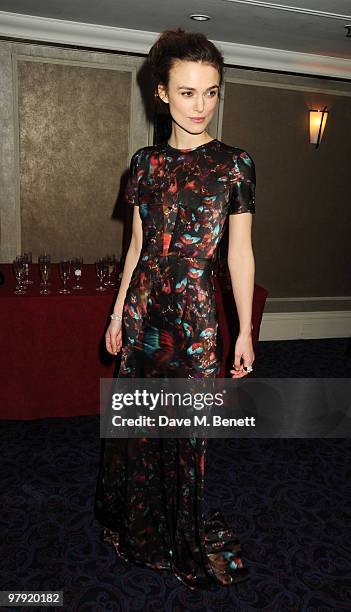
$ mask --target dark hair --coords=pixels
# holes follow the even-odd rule
[[[161,101],[158,95],[158,84],[163,84],[167,89],[169,81],[170,71],[173,65],[176,60],[199,61],[210,64],[218,70],[220,78],[220,85],[222,84],[224,59],[217,47],[201,32],[187,32],[183,29],[179,27],[172,30],[167,30],[162,33],[149,51],[148,58],[153,80],[153,94],[159,104]]]

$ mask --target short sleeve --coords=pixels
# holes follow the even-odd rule
[[[241,150],[234,159],[234,167],[235,181],[231,184],[229,203],[228,214],[235,214],[249,212],[253,214],[256,212],[255,207],[256,174],[254,161],[246,151]]]
[[[130,162],[129,174],[126,185],[124,199],[129,204],[139,206],[138,189],[139,184],[140,162],[140,157],[141,151],[139,148],[133,155]]]

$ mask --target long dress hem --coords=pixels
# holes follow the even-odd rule
[[[172,561],[173,551],[169,551],[169,561],[166,565],[152,563],[145,559],[136,559],[126,553],[120,545],[119,533],[107,527],[103,531],[103,540],[113,545],[117,555],[122,561],[133,564],[139,567],[145,567],[168,574],[172,574],[187,587],[191,590],[198,588],[209,589],[216,583],[221,586],[230,586],[245,581],[249,578],[249,571],[240,558],[241,552],[241,546],[238,538],[226,524],[224,517],[219,511],[214,511],[208,519],[204,521],[205,565],[209,577],[197,577],[183,574]],[[235,571],[228,575],[228,567]]]

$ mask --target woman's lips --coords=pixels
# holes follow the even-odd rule
[[[206,119],[204,118],[190,118],[191,121],[197,123],[201,123]]]

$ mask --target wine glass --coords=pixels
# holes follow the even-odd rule
[[[107,273],[107,263],[106,258],[98,258],[95,263],[96,273],[98,277],[100,282],[100,286],[95,288],[98,291],[106,291],[106,287],[104,287],[102,283]]]
[[[51,258],[50,254],[46,253],[46,251],[43,252],[45,253],[43,253],[38,256],[39,272],[40,276],[41,276],[40,269],[40,262],[43,260],[45,260],[49,262],[50,263],[51,262]],[[51,281],[50,283],[48,279],[46,282],[42,281],[40,283],[41,286],[44,285],[47,287],[51,285]],[[49,273],[50,275],[51,269],[51,265],[50,268]]]
[[[83,265],[83,258],[81,257],[74,257],[72,260],[72,264],[75,278],[77,283],[72,286],[72,289],[76,290],[80,290],[84,287],[79,284],[82,273]]]
[[[115,286],[116,263],[116,259],[115,255],[107,255],[105,258],[107,262],[107,269],[108,275],[107,279],[104,284],[106,286]]]
[[[26,294],[25,280],[26,270],[26,266],[23,257],[17,256],[13,261],[13,270],[18,284],[15,289],[14,294]]]
[[[63,288],[59,290],[59,293],[64,294],[70,294],[71,292],[70,290],[66,289],[66,284],[70,277],[71,268],[71,264],[70,260],[68,260],[64,259],[59,262],[59,272],[61,279],[63,282]]]
[[[31,267],[32,261],[32,253],[30,252],[29,252],[22,253],[26,268],[26,275],[25,283],[28,285],[33,284],[33,280],[31,279],[30,278]]]
[[[46,295],[52,293],[48,288],[48,282],[51,270],[51,265],[50,256],[45,255],[41,255],[38,259],[40,275],[43,283],[43,289],[40,290],[40,294]]]

